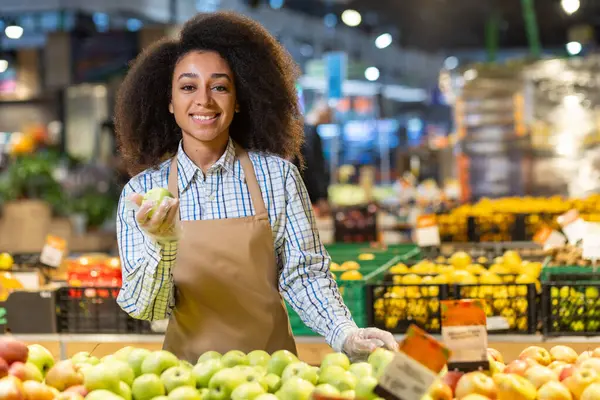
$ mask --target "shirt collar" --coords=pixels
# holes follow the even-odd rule
[[[188,187],[190,183],[194,178],[197,173],[202,180],[204,178],[204,174],[200,168],[196,166],[194,162],[188,157],[183,148],[182,141],[180,141],[177,154],[178,166],[178,182],[181,192],[185,191]],[[208,175],[220,170],[230,173],[238,179],[243,182],[245,178],[240,164],[236,160],[235,145],[232,139],[229,138],[226,149],[222,156],[217,161],[207,172]]]

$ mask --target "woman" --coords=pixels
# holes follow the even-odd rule
[[[122,192],[118,217],[118,240],[123,268],[123,284],[118,300],[121,307],[135,318],[150,320],[170,318],[163,347],[192,363],[205,351],[251,350],[260,349],[270,352],[282,349],[296,351],[281,293],[311,328],[325,337],[335,351],[343,351],[353,358],[361,358],[380,345],[395,349],[397,345],[390,333],[375,329],[357,329],[329,272],[330,259],[319,239],[307,193],[297,168],[287,161],[299,156],[302,139],[302,122],[295,91],[296,65],[278,42],[256,22],[232,13],[200,14],[184,25],[179,39],[160,42],[138,57],[125,80],[118,96],[116,125],[121,148],[131,173],[136,173]],[[175,198],[168,198],[159,205],[143,201],[143,195],[151,188],[168,187]],[[126,205],[132,202],[140,207],[136,212]]]

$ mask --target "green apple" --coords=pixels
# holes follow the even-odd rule
[[[179,359],[175,355],[168,351],[164,350],[160,350],[151,353],[144,359],[142,363],[141,370],[142,374],[154,374],[159,376],[168,369],[179,365]]]
[[[164,385],[162,381],[157,375],[151,374],[146,374],[138,377],[134,380],[132,387],[132,392],[134,400],[150,400],[160,396],[164,396],[166,392]]]
[[[193,368],[194,367],[189,361],[185,360],[181,360],[180,362],[180,366],[187,369],[191,371]]]
[[[100,359],[100,363],[104,363],[112,361],[114,361],[118,360],[116,356],[114,354],[110,354],[105,356]]]
[[[375,388],[378,384],[378,380],[371,376],[360,378],[355,388],[355,392],[357,397],[361,399],[368,400],[375,400],[378,396],[374,392]]]
[[[244,375],[246,382],[261,382],[261,379],[266,375],[264,370],[254,367],[246,366],[236,366],[232,368],[237,370]]]
[[[266,375],[261,378],[261,383],[266,389],[269,393],[273,393],[277,392],[280,388],[282,383],[281,379],[278,375],[274,374],[271,373]]]
[[[359,379],[366,377],[374,376],[373,375],[373,366],[370,364],[366,362],[360,362],[351,365],[348,370],[351,373]]]
[[[71,360],[62,360],[55,364],[47,373],[45,379],[45,384],[56,389],[60,392],[64,391],[70,387],[81,385],[83,382],[83,375],[77,367],[76,368]]]
[[[321,371],[321,374],[319,378],[319,383],[328,383],[337,388],[341,392],[348,390],[354,390],[357,382],[357,378],[349,372],[338,366],[331,366]]]
[[[225,368],[230,368],[239,365],[249,365],[248,359],[245,353],[238,350],[233,350],[226,353],[222,356],[221,360]]]
[[[333,386],[329,384],[319,384],[315,389],[315,393],[325,396],[330,397],[335,397],[339,396],[340,393],[338,389]]]
[[[276,395],[269,393],[265,394],[262,394],[255,398],[255,400],[280,400]]]
[[[112,392],[107,390],[102,389],[100,390],[96,390],[92,391],[86,395],[85,400],[125,400],[120,396]]]
[[[148,213],[148,217],[151,218],[153,214],[158,208],[161,204],[164,198],[172,198],[173,196],[167,189],[163,188],[153,188],[146,193],[143,198],[143,202],[151,202],[155,204]]]
[[[79,352],[74,355],[71,359],[75,365],[85,364],[92,365],[96,365],[100,363],[100,361],[97,357],[93,356],[88,352]]]
[[[298,361],[298,358],[292,353],[286,350],[279,350],[272,354],[267,367],[267,372],[275,374],[279,376],[283,374],[284,369],[290,364]]]
[[[162,373],[161,378],[166,389],[167,393],[169,393],[173,390],[179,387],[184,386],[188,386],[196,388],[196,380],[193,376],[191,372],[187,368],[179,366],[175,366],[168,369]]]
[[[193,387],[187,386],[180,386],[171,391],[168,396],[168,400],[202,400],[203,398],[199,392]]]
[[[218,352],[214,351],[209,351],[204,353],[198,358],[197,363],[201,363],[212,359],[221,359],[222,355]]]
[[[262,366],[266,368],[268,365],[269,361],[271,357],[270,356],[266,351],[260,350],[255,350],[251,352],[250,351],[247,356],[249,363],[249,365],[254,366]]]
[[[248,382],[241,385],[234,389],[231,395],[231,400],[252,400],[262,394],[266,393],[265,389],[257,382]]]
[[[293,377],[285,382],[280,389],[278,397],[282,399],[289,400],[310,400],[315,387],[309,382],[297,377]]]
[[[209,399],[208,395],[209,393],[209,389],[207,388],[201,388],[203,389],[199,389],[198,391],[203,400]]]
[[[321,368],[324,369],[330,366],[335,366],[333,365],[339,366],[347,370],[351,364],[349,358],[345,354],[341,353],[330,353],[325,356],[321,364]]]
[[[354,400],[356,398],[355,395],[355,391],[353,390],[347,390],[342,392],[341,391],[340,396],[343,400],[344,399]]]
[[[221,359],[207,359],[209,360],[200,363],[195,366],[192,370],[192,376],[196,379],[196,388],[207,388],[211,378],[217,372],[224,368],[220,360]]]
[[[243,373],[238,370],[231,368],[225,368],[215,373],[210,380],[208,388],[210,389],[208,396],[210,400],[229,400],[233,391],[234,391],[237,386],[247,382]]]
[[[27,362],[32,364],[36,366],[40,371],[45,378],[48,371],[54,366],[55,362],[54,358],[51,352],[44,347],[38,344],[33,344],[28,346],[28,355]]]
[[[122,381],[121,381],[119,385],[119,388],[117,394],[126,400],[132,400],[132,391],[129,385]]]
[[[127,362],[120,360],[115,357],[101,363],[108,365],[112,369],[116,371],[119,376],[121,381],[125,382],[128,386],[132,385],[135,378],[135,375],[133,370]]]
[[[134,348],[129,354],[127,358],[128,363],[134,372],[136,377],[142,375],[142,364],[146,357],[153,353],[149,350],[141,348]]]
[[[169,400],[169,397],[167,396],[160,396],[152,398],[152,400]]]
[[[370,354],[368,358],[368,362],[373,366],[373,372],[375,377],[377,378],[381,376],[385,370],[388,364],[393,360],[394,356],[394,352],[388,350],[383,348],[378,348]]]
[[[282,380],[284,383],[288,380],[293,377],[298,377],[316,385],[318,381],[318,374],[319,368],[311,366],[304,362],[297,362],[288,365],[283,372],[282,376]]]
[[[84,378],[84,385],[88,391],[103,390],[107,390],[117,394],[119,390],[120,377],[117,372],[108,364],[98,364],[85,369],[83,372]]]
[[[319,383],[329,383],[329,381],[333,379],[337,376],[342,375],[347,371],[341,367],[337,366],[331,366],[329,367],[320,369],[319,379]]]
[[[119,360],[127,362],[128,358],[131,353],[135,348],[131,346],[127,346],[120,349],[114,353],[114,356]]]

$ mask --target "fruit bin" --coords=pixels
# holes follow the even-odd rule
[[[547,336],[596,336],[600,331],[600,274],[589,273],[589,274],[581,273],[577,274],[553,274],[549,281],[542,283],[542,303],[543,333]]]
[[[404,334],[412,323],[431,333],[441,333],[441,320],[440,301],[449,299],[449,284],[416,284],[412,285],[398,284],[391,282],[383,282],[375,284],[368,284],[367,289],[367,318],[370,325],[397,334]]]
[[[131,317],[120,308],[116,301],[119,289],[114,287],[64,287],[58,289],[56,295],[56,307],[57,329],[58,333],[99,334],[103,333],[133,334],[152,333],[149,322],[135,319]]]

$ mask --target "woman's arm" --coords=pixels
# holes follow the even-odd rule
[[[341,351],[348,335],[357,328],[339,293],[337,285],[329,270],[331,260],[320,240],[308,194],[296,167],[287,162],[284,167],[285,181],[286,216],[284,241],[278,252],[283,269],[279,281],[280,289],[287,301],[298,314],[307,326],[325,337],[335,351]]]
[[[174,287],[171,275],[171,269],[174,265],[177,252],[177,241],[157,242],[142,231],[136,219],[135,211],[126,206],[127,198],[134,193],[143,194],[153,187],[145,187],[147,182],[151,183],[150,179],[144,181],[144,186],[134,178],[124,188],[119,203],[117,219],[117,236],[119,251],[121,259],[123,283],[117,301],[121,308],[134,318],[146,320],[160,320],[169,317],[174,303]]]

